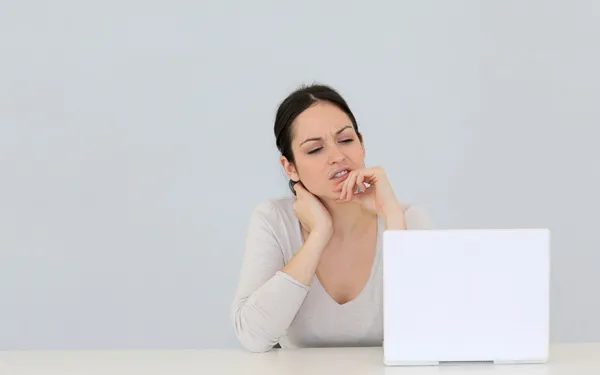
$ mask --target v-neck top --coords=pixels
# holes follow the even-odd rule
[[[343,304],[336,302],[322,286],[317,276],[313,277],[310,285],[304,285],[289,275],[281,271],[302,246],[303,242],[299,223],[293,208],[295,197],[268,200],[258,205],[252,213],[246,236],[244,257],[236,294],[232,306],[232,318],[236,335],[244,347],[253,352],[267,351],[277,344],[284,348],[346,346],[381,346],[383,341],[383,284],[382,237],[385,227],[382,219],[378,216],[376,250],[369,278],[360,293],[353,299]],[[416,206],[403,206],[408,229],[428,229],[430,225],[427,217],[422,209]]]

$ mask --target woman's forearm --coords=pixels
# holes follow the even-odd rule
[[[328,233],[312,232],[307,238],[304,244],[301,248],[282,270],[282,271],[305,286],[310,286],[313,277],[315,273],[323,251],[329,240],[330,236]]]

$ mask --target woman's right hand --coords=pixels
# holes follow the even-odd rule
[[[304,187],[300,181],[293,186],[296,193],[296,200],[294,204],[295,213],[301,224],[308,233],[312,235],[317,235],[328,241],[332,234],[332,220],[328,211],[321,201]]]

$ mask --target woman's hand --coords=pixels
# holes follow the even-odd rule
[[[319,199],[311,193],[303,186],[300,181],[293,186],[296,193],[296,200],[294,203],[294,207],[295,213],[301,224],[308,233],[312,236],[317,236],[324,241],[328,242],[333,232],[332,220],[328,211]]]
[[[366,209],[383,217],[388,225],[388,229],[406,229],[403,211],[400,204],[397,200],[384,170],[380,167],[371,167],[351,171],[346,179],[340,183],[334,191],[340,192],[339,202],[348,202],[353,201],[360,204]]]

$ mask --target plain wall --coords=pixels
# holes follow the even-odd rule
[[[0,349],[239,348],[230,320],[230,308],[242,260],[244,235],[251,210],[262,199],[289,194],[271,129],[277,104],[299,84],[318,81],[332,85],[346,97],[358,120],[366,142],[368,164],[384,166],[400,200],[425,207],[436,228],[497,228],[546,227],[552,230],[551,335],[553,341],[600,341],[600,237],[598,233],[600,205],[600,129],[600,3],[595,1],[345,1],[162,1],[108,0],[101,2],[60,1],[1,2],[0,8]]]

